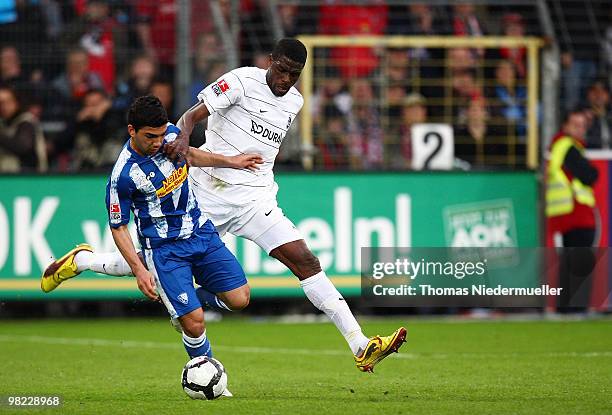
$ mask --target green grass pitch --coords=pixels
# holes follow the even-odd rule
[[[165,319],[0,321],[0,393],[5,401],[8,395],[60,395],[64,402],[60,409],[13,409],[4,404],[0,405],[0,413],[173,414],[440,414],[612,414],[612,320],[568,321],[497,321],[473,322],[454,320],[363,320],[365,334],[388,334],[401,324],[408,328],[408,341],[399,352],[378,365],[374,374],[361,373],[354,366],[348,347],[331,324],[284,324],[276,322],[229,319],[209,324],[208,333],[216,356],[227,367],[230,389],[236,397],[209,401],[192,401],[182,391],[179,378],[182,367],[187,360],[180,338]]]

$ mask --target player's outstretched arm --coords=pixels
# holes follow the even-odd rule
[[[172,160],[180,161],[187,156],[190,150],[189,143],[189,138],[194,128],[195,124],[207,118],[210,114],[205,104],[200,101],[185,112],[176,124],[181,131],[175,140],[164,147],[165,154]]]
[[[261,156],[256,154],[242,154],[234,156],[226,156],[205,151],[191,147],[187,157],[187,159],[190,165],[196,167],[223,167],[239,169],[247,169],[255,172],[258,168],[258,164],[262,164],[263,160]]]
[[[158,294],[157,294],[153,275],[146,269],[137,254],[127,227],[128,226],[124,225],[116,228],[111,227],[111,232],[116,245],[122,255],[128,263],[133,273],[137,280],[138,288],[149,298],[154,301],[160,300]]]

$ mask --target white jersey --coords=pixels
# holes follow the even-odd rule
[[[266,195],[275,197],[277,187],[274,181],[273,169],[275,160],[285,135],[303,105],[303,96],[293,86],[283,97],[278,97],[273,94],[266,82],[266,70],[253,67],[243,67],[231,71],[203,89],[197,98],[206,105],[210,114],[206,136],[206,143],[202,146],[203,150],[228,156],[232,156],[244,153],[255,153],[262,156],[264,163],[259,166],[259,171],[253,172],[245,169],[217,168],[191,168],[190,174],[196,186],[202,186],[209,192],[226,202],[235,205],[245,205]]]

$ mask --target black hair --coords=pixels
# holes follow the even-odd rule
[[[594,88],[599,85],[600,86],[607,92],[610,93],[610,89],[607,82],[604,78],[597,78],[589,84],[588,89],[589,90],[593,89]]]
[[[109,96],[108,94],[103,88],[99,87],[95,87],[88,89],[84,95],[86,96],[92,94],[99,94],[106,98],[110,97]]]
[[[307,52],[305,47],[303,43],[297,39],[291,38],[283,38],[277,42],[272,52],[272,57],[277,59],[283,56],[293,61],[298,63],[305,64],[307,56]]]
[[[132,125],[136,131],[145,127],[160,127],[164,125],[168,122],[168,116],[166,111],[159,99],[156,96],[148,95],[135,99],[128,110],[127,115],[127,123]]]
[[[573,115],[578,114],[582,114],[584,115],[588,109],[588,108],[583,105],[579,105],[565,112],[562,116],[562,120],[561,125],[563,125],[567,123]]]

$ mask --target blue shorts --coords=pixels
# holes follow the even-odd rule
[[[194,288],[193,278],[197,284],[214,293],[226,292],[241,287],[247,283],[244,271],[235,257],[222,242],[213,224],[209,220],[198,229],[190,238],[167,243],[157,248],[143,250],[148,269],[154,275],[159,295],[173,319],[201,307]]]

